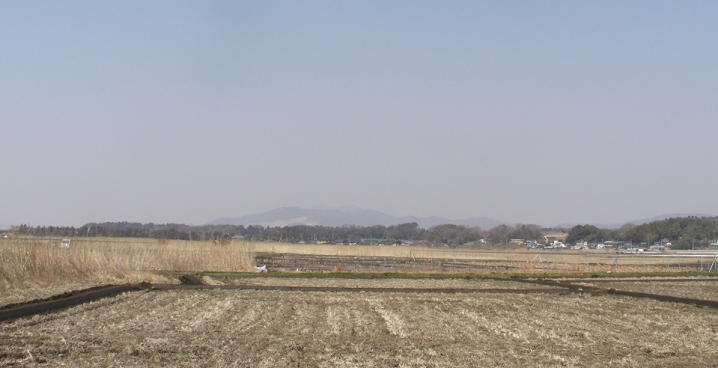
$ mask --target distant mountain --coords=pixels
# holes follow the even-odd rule
[[[640,225],[656,221],[661,221],[670,218],[688,217],[692,216],[699,217],[714,217],[714,215],[707,214],[687,213],[676,213],[672,214],[666,214],[649,218],[642,219],[630,221],[622,223],[601,224],[599,223],[589,223],[588,225],[593,225],[599,228],[606,229],[616,229],[626,224]],[[580,223],[566,223],[558,225],[554,226],[568,229]],[[585,224],[581,223],[581,225],[587,225]]]
[[[482,217],[454,220],[434,216],[428,217],[403,216],[399,217],[377,211],[362,209],[355,206],[348,206],[340,208],[322,208],[306,209],[295,207],[282,207],[264,213],[254,214],[233,218],[220,218],[210,221],[207,225],[218,225],[222,224],[237,225],[258,225],[276,227],[299,225],[313,225],[336,226],[350,225],[365,226],[381,225],[386,226],[415,222],[422,228],[429,228],[433,226],[444,224],[453,224],[473,227],[477,226],[483,229],[489,229],[502,224],[515,225],[511,223]]]

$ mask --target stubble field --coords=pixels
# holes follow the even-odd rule
[[[439,293],[261,291],[243,290],[167,290],[129,293],[50,314],[21,319],[0,325],[0,365],[33,366],[37,364],[52,366],[151,366],[326,367],[430,367],[521,366],[552,367],[557,366],[704,367],[714,365],[718,355],[718,314],[711,308],[608,295],[492,293],[449,294]],[[431,287],[453,288],[470,280],[431,280]],[[509,289],[522,289],[526,286],[508,281],[498,283]],[[391,280],[411,287],[426,280]],[[476,288],[491,289],[498,285],[477,281]],[[288,280],[267,278],[264,282],[278,284]],[[331,284],[333,279],[323,279],[320,283]],[[363,283],[377,280],[355,280]]]

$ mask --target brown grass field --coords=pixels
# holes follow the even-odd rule
[[[490,264],[527,265],[525,269],[575,273],[617,270],[608,252],[587,257],[607,260],[586,265],[586,255],[578,253],[461,251],[410,247],[388,247],[293,245],[262,243],[242,243],[220,246],[210,243],[137,239],[74,239],[71,249],[57,247],[56,240],[27,238],[0,242],[0,305],[41,298],[71,290],[110,283],[178,283],[173,275],[186,271],[222,271],[230,273],[201,275],[206,284],[315,287],[377,288],[373,291],[161,290],[132,292],[58,311],[0,323],[0,366],[113,366],[134,367],[157,366],[196,367],[472,367],[483,366],[510,367],[714,367],[718,358],[718,314],[714,308],[605,294],[574,294],[551,286],[475,278],[389,278],[367,279],[335,274],[272,277],[272,273],[256,277],[232,277],[232,272],[254,270],[253,254],[273,252],[339,256],[462,259]],[[713,300],[718,300],[718,281],[670,282],[639,282],[634,279],[575,279],[585,285]],[[618,270],[686,270],[674,259],[670,268],[663,258],[623,258]],[[472,290],[461,294],[436,292],[436,288]],[[413,289],[414,293],[375,290],[384,288]]]
[[[69,291],[98,285],[147,282],[177,282],[173,279],[167,279],[151,271],[188,271],[207,270],[230,271],[247,271],[253,268],[253,257],[242,244],[223,246],[217,246],[210,242],[161,241],[146,239],[99,238],[81,239],[73,239],[71,248],[58,247],[59,239],[28,238],[0,239],[0,305],[47,297]]]

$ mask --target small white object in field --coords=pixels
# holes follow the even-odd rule
[[[267,273],[268,271],[266,267],[266,265],[262,265],[264,266],[259,267],[261,266],[255,266],[255,267],[259,273]]]
[[[71,240],[69,239],[62,239],[60,245],[63,248],[69,248],[71,245]]]

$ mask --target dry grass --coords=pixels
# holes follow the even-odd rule
[[[522,251],[494,251],[420,247],[416,246],[389,246],[367,245],[344,245],[322,244],[299,244],[277,243],[246,243],[248,248],[255,253],[286,253],[312,255],[351,256],[376,257],[430,258],[441,259],[474,260],[478,259],[489,260],[530,260],[535,254]]]
[[[102,239],[73,239],[71,248],[58,247],[56,239],[40,238],[13,238],[0,241],[0,294],[8,294],[40,285],[49,286],[88,281],[128,280],[124,282],[151,281],[149,271],[160,270],[178,271],[197,270],[246,271],[253,267],[253,257],[241,244],[224,246],[218,246],[208,242],[167,241],[116,238]]]
[[[529,250],[525,249],[513,250],[493,250],[436,248],[413,246],[397,246],[310,244],[267,243],[259,242],[255,243],[244,243],[246,247],[254,253],[286,253],[308,255],[346,256],[420,258],[433,259],[479,260],[490,261],[559,263],[566,264],[581,264],[592,263],[612,265],[617,257],[614,250],[592,250],[586,251],[564,250]],[[672,252],[666,252],[659,254],[622,254],[618,256],[618,265],[655,266],[676,266],[680,263],[699,263],[699,258],[684,258]],[[708,267],[713,259],[714,255],[706,255],[701,261]]]

